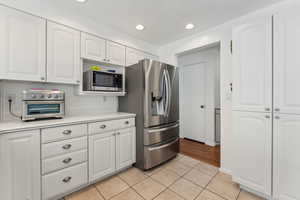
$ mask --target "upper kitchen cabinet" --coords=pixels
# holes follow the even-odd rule
[[[282,9],[278,13],[274,15],[274,111],[276,112],[292,114],[300,114],[300,93],[298,92],[300,83],[300,77],[299,79],[300,69],[300,58],[299,54],[300,50],[300,19],[299,12],[300,6],[295,4],[292,8]]]
[[[107,53],[106,58],[106,62],[117,65],[124,66],[125,66],[125,46],[119,44],[114,42],[108,41],[107,40],[107,44],[106,53]]]
[[[138,63],[138,61],[144,59],[143,52],[127,47],[126,48],[126,66],[130,66]]]
[[[45,81],[46,57],[46,22],[44,19],[8,8],[0,6],[0,79],[22,80],[27,81]]]
[[[266,16],[268,17],[259,18],[239,26],[233,30],[233,110],[247,111],[270,112],[272,108],[272,16]]]
[[[106,60],[106,42],[105,40],[95,36],[85,33],[81,33],[81,57],[86,59],[98,61],[103,62],[107,61]]]
[[[80,32],[71,28],[58,24],[51,22],[47,22],[47,81],[50,82],[72,84],[78,84],[80,79]]]

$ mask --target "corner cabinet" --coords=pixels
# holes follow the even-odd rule
[[[46,65],[46,20],[12,9],[6,7],[0,6],[0,79],[4,79],[28,81],[38,81],[42,82],[46,80],[46,71],[45,73]]]
[[[271,114],[251,112],[247,112],[233,111],[233,119],[234,123],[233,127],[234,141],[235,149],[233,162],[234,160],[233,180],[243,186],[245,186],[265,195],[271,195],[272,165],[272,121]]]
[[[1,199],[10,200],[40,200],[41,196],[40,159],[40,130],[35,130],[33,131],[28,131],[12,133],[4,135],[0,135],[0,172],[1,176],[0,183],[0,189]]]
[[[80,82],[80,32],[71,28],[58,24],[51,22],[47,22],[47,81],[50,82],[70,84],[79,84]]]

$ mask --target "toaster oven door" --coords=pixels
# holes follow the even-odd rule
[[[64,116],[64,109],[65,111],[64,105],[64,101],[24,101],[23,106],[23,110],[22,119],[25,120],[30,120],[42,118],[60,118]]]

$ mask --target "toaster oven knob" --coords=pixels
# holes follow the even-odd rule
[[[50,94],[49,93],[47,97],[49,98],[52,98],[52,95]]]
[[[34,94],[32,95],[31,96],[32,99],[36,99],[36,95]]]
[[[45,95],[41,94],[40,98],[42,99],[45,98]]]
[[[60,97],[57,95],[55,95],[54,98],[58,99]]]

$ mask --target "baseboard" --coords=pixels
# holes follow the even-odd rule
[[[215,141],[205,141],[205,144],[209,146],[215,147],[217,145]]]
[[[232,171],[228,169],[227,169],[220,167],[222,168],[219,168],[220,173],[221,172],[232,176]]]

